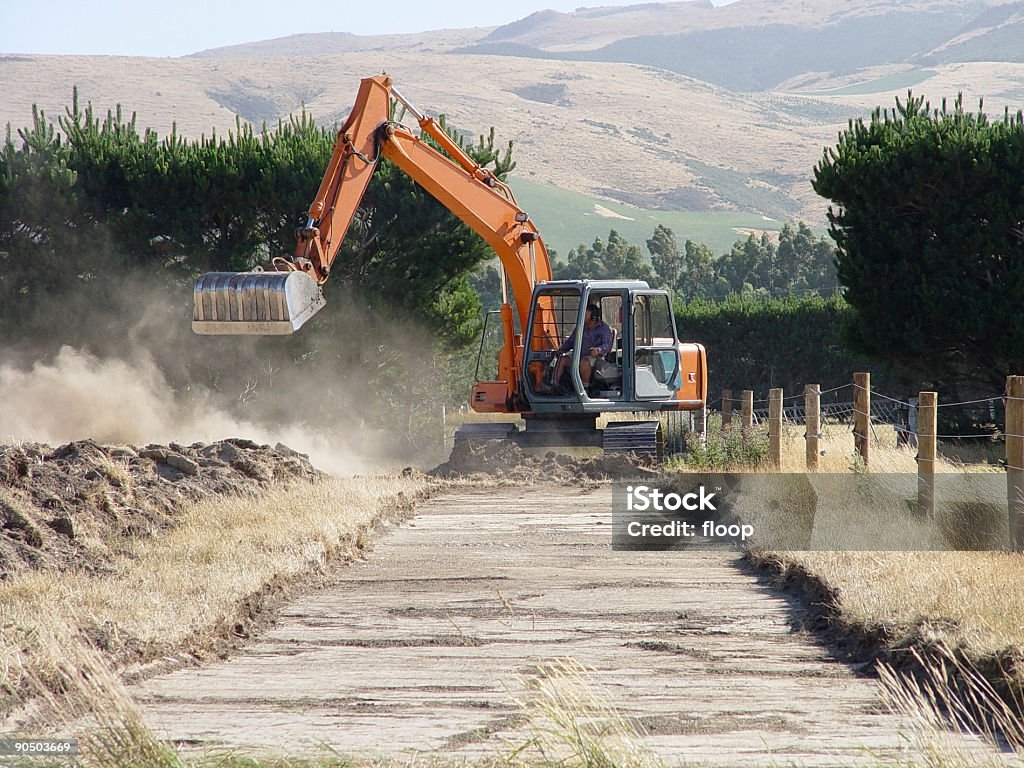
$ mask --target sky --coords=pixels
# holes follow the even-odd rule
[[[152,56],[181,56],[209,48],[268,39],[306,32],[348,32],[361,35],[406,33],[448,28],[495,26],[515,21],[541,9],[569,12],[581,6],[623,6],[637,4],[637,0],[598,0],[588,3],[577,0],[444,0],[374,0],[343,1],[331,0],[315,4],[289,2],[285,0],[170,0],[161,3],[144,0],[0,0],[0,53],[74,54]],[[713,0],[716,6],[733,0]]]

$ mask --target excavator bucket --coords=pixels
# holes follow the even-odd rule
[[[305,272],[256,271],[243,273],[219,272],[205,273],[198,278],[194,290],[194,310],[192,328],[195,333],[206,335],[284,335],[293,333],[326,304],[318,283]]]

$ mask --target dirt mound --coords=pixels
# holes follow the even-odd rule
[[[569,483],[583,479],[594,480],[622,479],[658,475],[652,457],[630,454],[613,454],[584,458],[549,451],[543,456],[527,454],[515,443],[499,440],[484,441],[458,440],[448,461],[431,470],[430,475],[446,478],[460,477],[480,474],[527,482],[549,481]]]
[[[53,448],[36,442],[0,447],[0,579],[25,569],[68,569],[103,570],[120,539],[151,535],[173,524],[180,506],[213,494],[251,494],[278,481],[315,480],[319,475],[305,456],[279,444],[273,448],[242,439],[230,439],[210,444],[127,446],[101,445],[88,439]]]

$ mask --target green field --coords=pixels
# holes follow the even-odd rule
[[[644,246],[659,223],[673,230],[680,245],[688,239],[707,244],[718,254],[727,252],[736,240],[746,237],[741,228],[776,231],[786,222],[765,218],[757,214],[733,212],[688,212],[644,210],[598,198],[518,179],[513,176],[510,183],[520,205],[537,225],[548,247],[556,250],[563,262],[570,251],[582,243],[591,244],[597,236],[606,239],[610,230],[615,229],[628,240]],[[594,204],[599,205],[624,218],[597,215]],[[812,226],[818,227],[819,222],[807,222]]]
[[[937,71],[928,69],[912,69],[902,72],[896,73],[872,80],[853,84],[847,86],[819,91],[807,92],[802,95],[825,96],[850,95],[863,95],[877,93],[885,93],[896,90],[911,88],[927,80],[937,74]]]

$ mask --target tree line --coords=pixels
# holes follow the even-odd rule
[[[648,257],[644,256],[641,246],[627,241],[613,228],[605,241],[598,236],[590,246],[582,244],[569,251],[566,263],[556,262],[553,272],[557,278],[622,279],[644,279],[653,286],[668,288],[678,297],[686,301],[697,299],[722,300],[733,294],[763,298],[810,294],[829,296],[838,289],[835,265],[836,254],[834,244],[826,237],[818,237],[801,221],[796,227],[786,223],[776,237],[765,232],[737,240],[729,252],[717,257],[709,246],[687,239],[681,247],[673,230],[663,225],[657,225],[651,238],[646,241]]]
[[[7,134],[0,153],[0,317],[23,320],[56,295],[98,287],[102,279],[140,268],[184,284],[205,270],[242,271],[294,250],[294,228],[301,222],[329,160],[335,135],[303,114],[262,132],[239,122],[234,132],[186,141],[173,130],[162,140],[153,130],[138,131],[134,115],[126,119],[120,107],[100,119],[90,106],[80,109],[76,93],[57,130],[41,111],[34,108],[32,126]],[[479,304],[465,274],[492,253],[478,237],[396,168],[384,161],[374,178],[333,269],[328,291],[356,285],[366,297],[397,307],[424,321],[444,343],[458,348],[476,336]],[[501,152],[492,133],[465,148],[477,161],[503,178],[513,167],[510,144]],[[2,334],[18,333],[24,322],[4,322]]]

